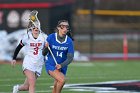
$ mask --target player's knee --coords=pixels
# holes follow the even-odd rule
[[[59,82],[60,84],[64,85],[65,83],[65,79],[60,79]]]

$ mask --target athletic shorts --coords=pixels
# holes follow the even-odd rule
[[[48,63],[45,64],[46,72],[49,74],[48,72],[50,71],[48,70],[52,71],[56,70],[56,69],[55,65],[52,65]],[[60,69],[60,70],[65,76],[67,71],[67,66]]]
[[[23,71],[27,69],[34,72],[38,77],[41,75],[43,63],[44,63],[44,59],[42,57],[39,61],[38,59],[38,62],[31,57],[27,55],[27,57],[26,55],[23,61],[23,66],[22,64]]]

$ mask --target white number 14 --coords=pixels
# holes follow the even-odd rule
[[[61,57],[62,59],[62,56],[63,52],[60,52],[60,54],[57,50],[57,56]]]

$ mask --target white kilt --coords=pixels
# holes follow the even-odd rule
[[[37,76],[40,76],[42,71],[42,69],[44,62],[44,57],[42,57],[38,60],[36,60],[30,56],[28,55],[26,55],[23,61],[22,67],[23,71],[27,69],[34,72],[34,74],[35,72]]]

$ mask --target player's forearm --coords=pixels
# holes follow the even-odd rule
[[[49,51],[48,47],[45,47],[42,52],[42,55],[45,56],[46,56]]]
[[[16,60],[17,56],[19,52],[23,46],[20,44],[19,44],[15,50],[13,57],[13,60]]]
[[[71,63],[73,59],[74,55],[72,53],[68,53],[67,55],[67,59],[62,63],[60,64],[62,68],[63,67],[64,67]]]

